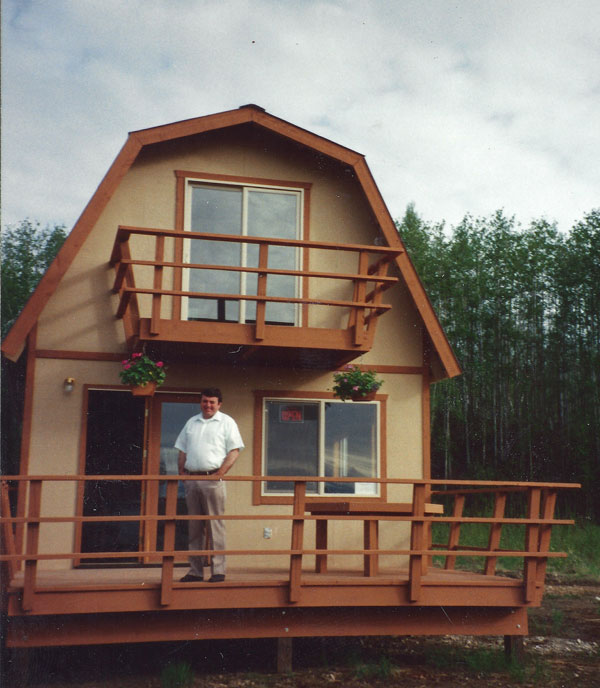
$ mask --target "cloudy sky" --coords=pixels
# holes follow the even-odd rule
[[[533,218],[547,217],[565,231],[600,203],[600,12],[597,0],[227,0],[3,0],[2,17],[2,226],[25,218],[72,226],[131,131],[256,103],[271,113],[364,154],[393,217],[400,218],[411,201],[424,219],[457,224],[465,214],[488,215],[500,207],[525,225]]]

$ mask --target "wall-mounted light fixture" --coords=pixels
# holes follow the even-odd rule
[[[73,391],[75,383],[75,379],[72,377],[66,377],[63,384],[64,392],[66,393],[70,393]]]

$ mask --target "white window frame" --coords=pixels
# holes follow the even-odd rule
[[[261,469],[262,475],[267,476],[266,439],[268,435],[266,407],[268,402],[274,402],[283,403],[288,405],[314,403],[319,404],[318,453],[318,477],[324,477],[328,478],[327,482],[336,482],[336,476],[325,476],[325,405],[335,403],[343,404],[347,402],[329,398],[305,397],[297,398],[287,397],[269,396],[263,397],[261,412],[262,419],[261,458]],[[317,491],[306,496],[338,500],[342,497],[358,497],[377,498],[381,497],[381,484],[364,481],[355,483],[355,492],[347,492],[325,493],[326,482],[317,482]],[[381,478],[381,406],[379,400],[369,402],[360,402],[361,406],[376,405],[376,475],[371,477]],[[276,491],[266,491],[266,481],[261,483],[261,497],[288,497],[293,495],[293,483],[288,490]]]
[[[290,194],[298,196],[296,224],[296,239],[302,239],[304,229],[304,189],[296,186],[281,186],[266,184],[213,179],[196,176],[185,178],[184,205],[184,231],[192,232],[191,227],[192,191],[195,186],[220,186],[241,189],[242,193],[242,199],[241,236],[248,236],[248,191],[256,189],[269,192]],[[183,263],[190,262],[191,244],[192,239],[183,239]],[[242,324],[246,323],[246,309],[247,301],[241,300],[239,304],[239,317],[238,322]],[[190,271],[184,267],[182,271],[182,291],[188,291],[189,287]],[[294,326],[301,326],[302,309],[299,304],[294,304]],[[188,307],[189,297],[183,297],[181,305],[181,320],[188,320]],[[295,270],[300,270],[303,263],[302,247],[296,251],[296,261]],[[240,294],[246,294],[246,278],[248,273],[240,272]],[[248,243],[241,243],[241,266],[246,265]],[[295,295],[299,296],[302,292],[302,277],[295,277]]]

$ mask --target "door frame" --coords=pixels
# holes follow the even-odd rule
[[[200,391],[194,392],[170,391],[158,391],[154,396],[148,399],[147,414],[147,431],[145,440],[146,468],[146,475],[158,475],[160,471],[160,456],[162,421],[162,403],[187,403],[195,405],[195,411],[191,413],[189,417],[200,411]],[[142,508],[144,514],[149,516],[158,515],[160,485],[158,481],[148,481],[144,490],[145,498]],[[155,551],[157,545],[158,521],[147,521],[143,534],[142,543],[145,550]],[[144,563],[155,563],[160,562],[160,557],[143,557]],[[185,561],[182,556],[181,561]]]

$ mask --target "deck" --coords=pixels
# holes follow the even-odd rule
[[[63,480],[98,480],[98,476],[36,476],[19,478],[30,485],[27,516],[3,516],[4,551],[0,558],[10,572],[4,578],[4,608],[7,615],[6,644],[12,647],[217,638],[376,635],[475,634],[517,636],[527,634],[527,608],[541,604],[547,559],[566,555],[550,551],[550,527],[573,522],[553,518],[557,490],[576,486],[545,483],[466,483],[455,481],[438,490],[443,481],[384,480],[413,484],[413,501],[407,504],[373,503],[372,507],[345,502],[343,513],[306,501],[306,483],[316,478],[287,477],[295,491],[291,513],[273,517],[290,523],[291,547],[284,550],[258,550],[226,550],[232,561],[224,583],[179,583],[187,568],[177,563],[187,552],[174,550],[175,522],[180,519],[207,518],[175,515],[177,477],[164,476],[141,476],[136,479],[167,481],[172,499],[165,515],[115,516],[112,520],[164,520],[164,549],[141,553],[157,564],[131,565],[121,563],[131,552],[101,553],[114,565],[95,568],[79,565],[96,556],[78,552],[44,553],[39,541],[40,526],[98,519],[83,516],[53,517],[40,515],[42,484]],[[365,539],[350,550],[329,549],[321,531],[332,518],[363,521]],[[379,521],[404,521],[410,528],[410,548],[405,550],[381,549],[376,535]],[[484,548],[460,545],[460,527],[473,522],[489,524],[489,540]],[[492,516],[463,516],[465,498],[486,495],[493,496]],[[524,546],[518,550],[501,549],[501,532],[504,525],[524,525]],[[519,577],[497,575],[497,557],[519,557],[524,563]],[[504,514],[508,495],[521,497],[527,506],[526,516],[508,517]],[[455,568],[456,558],[475,556],[484,562],[480,572],[469,572]],[[447,542],[431,542],[431,526],[434,521],[450,524]],[[315,543],[304,536],[304,523],[312,520],[322,527]],[[72,560],[76,567],[52,570],[39,564],[52,559]],[[359,555],[365,564],[340,568],[345,555]],[[20,547],[12,536],[12,527],[27,526]],[[287,557],[290,566],[276,569],[271,554]],[[225,518],[264,518],[264,514],[231,514]],[[454,500],[452,509],[428,500]],[[237,566],[240,557],[248,557],[249,566]],[[228,478],[253,482],[264,477]],[[335,567],[327,565],[327,558],[336,559]],[[105,476],[101,479],[124,479],[124,476]],[[211,554],[211,549],[194,552]]]

